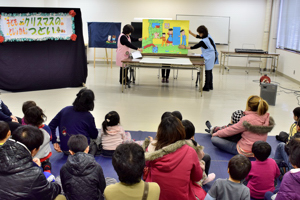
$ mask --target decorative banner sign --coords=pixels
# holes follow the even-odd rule
[[[12,42],[33,41],[56,40],[71,40],[75,41],[77,37],[75,34],[74,16],[77,14],[72,10],[68,13],[25,13],[13,14],[1,13],[0,18],[0,43],[5,42]]]

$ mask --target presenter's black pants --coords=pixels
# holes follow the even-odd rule
[[[126,80],[127,84],[129,82],[128,73],[128,69],[127,67],[124,71],[124,78],[127,74]],[[123,67],[120,67],[120,72],[119,81],[121,85],[122,83],[122,73]],[[124,79],[124,83],[125,85],[125,81]]]
[[[169,79],[170,69],[162,69],[162,78],[164,78]],[[169,66],[165,66],[163,67],[167,67]]]

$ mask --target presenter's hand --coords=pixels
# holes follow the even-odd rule
[[[41,166],[41,162],[39,158],[33,158],[33,162],[35,162],[40,168]]]
[[[193,35],[192,31],[190,30],[189,29],[189,34]]]
[[[142,48],[138,48],[138,51],[142,52],[143,51]]]
[[[140,38],[137,40],[141,41],[144,39]]]
[[[53,145],[55,150],[58,152],[62,152],[62,151],[58,143],[54,143]]]
[[[186,46],[184,45],[179,45],[178,48],[181,49],[186,49]]]

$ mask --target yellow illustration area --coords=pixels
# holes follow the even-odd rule
[[[188,43],[189,35],[189,21],[183,20],[163,20],[163,29],[162,33],[164,33],[166,34],[166,38],[168,38],[168,33],[167,35],[169,28],[170,28],[177,27],[181,27],[181,29],[185,30],[186,40]],[[142,37],[144,38],[148,38],[149,36],[149,30],[148,32],[149,24],[149,19],[143,19],[143,26]],[[162,43],[162,39],[153,39],[153,43],[156,44],[160,44]],[[167,24],[169,24],[169,26],[165,26]],[[168,28],[166,27],[170,27]]]

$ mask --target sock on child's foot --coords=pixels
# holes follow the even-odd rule
[[[213,173],[209,173],[211,174],[208,174],[207,179],[203,182],[203,186],[204,185],[214,180],[216,175]]]

